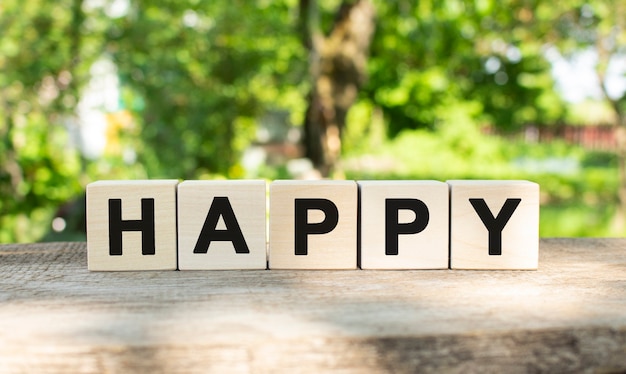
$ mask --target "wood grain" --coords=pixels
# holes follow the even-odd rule
[[[451,180],[447,182],[450,187],[450,268],[480,270],[485,269],[532,270],[537,269],[538,261],[540,188],[537,183],[527,181],[505,180]],[[491,234],[484,219],[492,224],[497,220],[501,220],[499,228],[491,228],[498,238],[499,245],[494,246],[500,253],[496,255],[491,254]],[[477,212],[481,211],[470,202],[478,199],[486,208],[481,218]],[[508,214],[501,214],[512,200],[519,200],[511,205],[512,209]]]
[[[176,198],[177,180],[113,180],[89,183],[86,190],[87,206],[88,267],[92,271],[176,270],[177,266]],[[153,237],[153,255],[142,255],[143,246],[142,241],[144,235],[142,231],[122,231],[122,250],[121,255],[111,256],[109,234],[112,220],[109,216],[110,209],[109,204],[110,199],[121,199],[121,221],[132,221],[143,220],[143,199],[152,200],[152,209],[148,209],[154,216],[154,222],[145,221],[147,225],[154,228]]]
[[[374,372],[624,372],[626,368],[626,239],[543,239],[540,243],[539,271],[472,271],[450,270],[418,271],[292,271],[288,270],[214,271],[88,272],[86,243],[60,243],[0,246],[0,373],[60,373],[145,372],[220,373],[329,372],[357,373]]]
[[[449,190],[447,184],[439,181],[424,181],[402,180],[400,181],[358,181],[360,209],[360,268],[365,269],[448,269],[449,263]],[[387,199],[407,199],[421,202],[426,209],[424,215],[427,223],[425,227],[416,233],[397,235],[396,249],[397,253],[393,255],[386,255]],[[405,208],[397,211],[394,223],[403,224],[425,219],[412,211]]]
[[[177,200],[178,208],[178,270],[211,270],[266,269],[267,265],[266,242],[266,182],[262,180],[226,180],[220,181],[211,180],[207,181],[185,181],[179,184]],[[244,242],[247,253],[237,253],[234,242],[230,240],[213,240],[205,247],[199,249],[205,252],[195,253],[195,247],[204,228],[217,231],[238,229]],[[231,227],[227,227],[222,212],[218,211],[219,219],[215,227],[207,227],[207,217],[213,206],[216,197],[228,199],[228,206],[234,216],[228,219]]]
[[[269,236],[269,269],[357,269],[357,225],[358,189],[355,181],[322,180],[278,180],[270,183]],[[306,235],[307,251],[306,255],[296,255],[295,234],[303,230],[296,225],[295,202],[302,199],[320,199],[329,201],[335,206],[337,217],[336,225],[327,233]],[[318,224],[328,219],[325,212],[319,209],[306,209],[306,215],[305,224]]]

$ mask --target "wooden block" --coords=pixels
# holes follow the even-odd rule
[[[538,269],[539,217],[539,184],[527,181],[501,181],[455,180],[448,182],[450,189],[451,218],[450,233],[451,269]]]
[[[270,269],[356,269],[357,261],[357,186],[355,181],[276,181],[270,184],[270,238],[269,265]]]
[[[176,192],[177,180],[138,180],[134,181],[99,181],[87,185],[87,224],[88,268],[93,271],[149,270],[175,270],[177,265],[176,250]]]
[[[447,269],[449,265],[448,231],[449,227],[449,189],[446,183],[438,181],[358,181],[361,218],[360,231],[360,264],[362,269]]]
[[[227,180],[225,181],[184,181],[178,185],[178,258],[180,270],[245,269],[267,269],[266,246],[266,182],[262,180]]]

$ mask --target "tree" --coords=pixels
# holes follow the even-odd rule
[[[343,1],[336,13],[331,30],[326,36],[323,32],[320,20],[317,0],[300,0],[300,21],[304,45],[309,49],[309,67],[312,87],[308,97],[308,107],[306,111],[304,123],[304,145],[306,155],[324,177],[330,175],[336,165],[341,153],[342,132],[345,126],[348,111],[358,96],[358,92],[365,79],[367,66],[367,58],[375,23],[375,10],[373,4],[368,0]]]
[[[332,11],[313,0],[300,0],[301,35],[310,55],[311,89],[304,127],[306,154],[324,175],[329,175],[341,153],[341,140],[347,112],[356,100],[383,111],[389,136],[395,136],[404,130],[423,128],[433,130],[456,124],[443,122],[452,108],[465,108],[467,118],[476,123],[489,124],[506,131],[518,129],[527,124],[554,123],[565,115],[565,107],[554,91],[549,62],[545,58],[543,36],[550,30],[545,23],[537,21],[535,14],[541,3],[533,1],[484,1],[472,3],[457,0],[439,1],[343,1],[332,22],[323,17]]]

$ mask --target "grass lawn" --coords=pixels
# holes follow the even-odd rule
[[[548,144],[513,142],[497,137],[481,135],[465,142],[462,136],[452,142],[439,134],[419,130],[405,133],[366,152],[362,149],[346,154],[342,166],[346,179],[433,179],[437,180],[460,179],[524,179],[539,183],[541,190],[540,237],[595,237],[624,236],[624,231],[620,232],[610,229],[617,199],[617,161],[612,153],[586,151],[580,147],[558,142]]]

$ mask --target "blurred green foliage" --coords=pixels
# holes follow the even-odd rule
[[[173,177],[189,179],[204,175],[222,174],[232,177],[240,177],[244,174],[238,165],[240,153],[255,136],[255,122],[268,108],[286,106],[281,109],[292,109],[293,96],[301,91],[301,79],[306,69],[306,58],[293,28],[296,2],[283,0],[259,2],[241,0],[219,1],[133,1],[127,15],[112,20],[107,32],[107,49],[118,67],[123,85],[145,101],[145,106],[133,111],[142,128],[133,147],[140,149],[139,160],[145,166],[149,177]]]
[[[541,204],[540,233],[542,237],[565,236],[624,236],[624,231],[615,231],[611,226],[616,204],[617,173],[616,156],[611,153],[586,151],[580,147],[558,141],[548,144],[530,144],[520,140],[509,140],[475,133],[466,138],[462,148],[458,148],[458,136],[439,136],[428,130],[403,131],[397,138],[380,143],[375,151],[371,151],[366,155],[359,152],[347,154],[343,161],[346,177],[350,179],[415,179],[419,180],[480,179],[524,179],[539,183],[541,190]]]
[[[86,75],[95,56],[84,52],[88,47],[82,48],[84,44],[95,43],[88,37],[80,36],[84,19],[79,2],[66,0],[53,2],[35,1],[3,1],[0,5],[0,229],[0,242],[29,241],[42,236],[48,230],[51,209],[65,202],[81,192],[84,188],[83,167],[77,149],[68,146],[69,134],[63,123],[70,120],[74,115],[73,109],[78,99],[80,82]]]
[[[550,124],[559,120],[565,114],[565,107],[554,91],[549,65],[542,52],[547,41],[541,37],[547,24],[539,18],[539,8],[546,6],[536,2],[496,1],[478,1],[472,4],[464,1],[393,1],[381,3],[378,8],[381,15],[372,51],[370,80],[364,91],[373,104],[382,107],[389,122],[389,134],[394,135],[407,128],[433,128],[449,108],[468,101],[480,106],[476,108],[477,120],[494,124],[502,129],[518,129],[528,123]],[[550,10],[555,17],[561,9],[556,5]]]
[[[298,32],[299,0],[165,0],[1,0],[0,15],[0,243],[65,238],[49,234],[51,217],[69,212],[80,217],[82,195],[87,182],[100,179],[169,178],[189,179],[246,176],[240,155],[254,139],[259,119],[271,111],[288,111],[291,124],[302,124],[309,88],[309,57]],[[615,159],[612,155],[591,153],[559,143],[544,145],[513,143],[483,134],[482,127],[492,125],[506,132],[531,124],[550,126],[568,118],[567,106],[555,91],[545,48],[554,47],[572,51],[588,42],[578,25],[591,19],[583,30],[605,32],[611,20],[610,6],[601,1],[574,1],[552,2],[507,0],[447,1],[371,0],[377,9],[377,25],[367,69],[369,77],[349,115],[345,133],[346,175],[352,178],[527,178],[541,183],[543,195],[542,235],[606,235],[617,183]],[[102,59],[114,62],[121,92],[117,113],[129,115],[133,126],[120,126],[113,135],[115,145],[93,159],[87,156],[77,138],[78,105],[93,74],[93,63]],[[524,160],[574,160],[578,167],[573,173],[535,172],[523,167]],[[342,0],[318,0],[323,29],[329,29]],[[271,178],[290,177],[285,165],[266,165],[257,173]],[[370,154],[384,165],[350,168],[350,161]],[[79,231],[80,218],[65,223]]]

